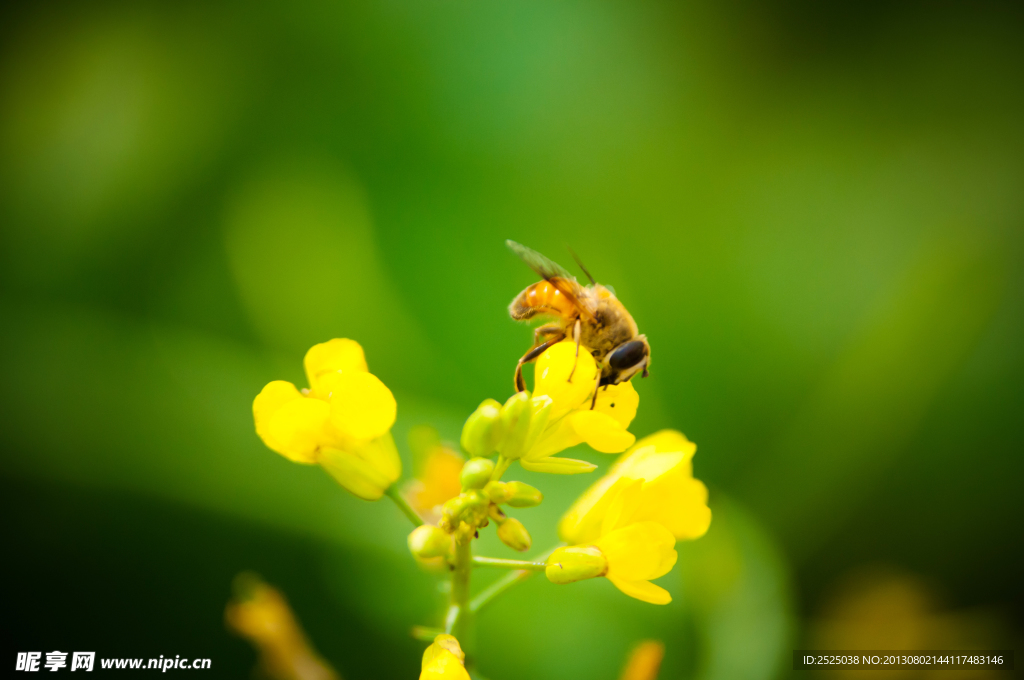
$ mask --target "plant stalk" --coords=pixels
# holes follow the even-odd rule
[[[464,645],[469,642],[467,633],[471,624],[471,613],[469,605],[470,581],[472,569],[472,553],[471,548],[472,534],[461,536],[457,535],[455,545],[455,558],[452,567],[452,582],[450,603],[445,626],[445,632],[454,635]]]
[[[538,570],[522,569],[517,569],[498,579],[478,594],[469,605],[470,612],[474,615],[509,589],[532,576]],[[533,563],[545,564],[547,558],[559,546],[555,546],[534,558]]]
[[[499,481],[510,465],[512,460],[507,458],[503,455],[499,454],[493,471],[491,477],[491,481]]]
[[[404,497],[399,489],[397,484],[394,484],[387,489],[386,494],[415,526],[422,526],[424,522],[417,512],[409,504]]]
[[[479,556],[472,557],[472,566],[519,570],[540,571],[546,569],[546,563],[542,562],[507,559],[495,558]]]

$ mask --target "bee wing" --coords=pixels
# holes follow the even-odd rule
[[[576,307],[589,317],[593,319],[593,313],[590,307],[589,301],[585,301],[582,289],[575,277],[562,267],[542,254],[512,240],[508,239],[505,244],[541,277],[550,283],[577,306]]]

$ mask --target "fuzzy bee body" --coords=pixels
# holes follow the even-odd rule
[[[523,391],[525,387],[521,371],[523,364],[533,361],[548,347],[568,337],[590,350],[601,369],[599,375],[599,385],[617,384],[630,379],[639,371],[646,377],[650,360],[650,348],[645,336],[641,334],[632,316],[611,290],[592,280],[591,286],[582,286],[566,270],[542,255],[512,241],[507,241],[508,246],[538,273],[544,280],[526,287],[509,306],[510,317],[517,320],[528,320],[538,316],[554,317],[554,322],[536,328],[534,346],[519,360],[515,375],[516,390]]]

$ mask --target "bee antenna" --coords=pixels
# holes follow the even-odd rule
[[[579,257],[572,249],[573,248],[566,246],[575,261],[580,268],[582,270],[593,285],[597,283],[594,278],[590,273]]]

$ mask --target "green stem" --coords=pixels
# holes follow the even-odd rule
[[[491,481],[498,481],[507,470],[513,460],[507,458],[503,455],[499,454],[493,471],[491,477]]]
[[[411,630],[411,635],[414,639],[426,642],[433,642],[437,635],[441,634],[443,631],[435,628],[424,626],[414,626]]]
[[[455,559],[452,568],[452,575],[451,598],[445,625],[445,632],[454,636],[463,642],[470,623],[471,613],[469,605],[470,580],[472,569],[471,535],[456,539]]]
[[[409,504],[404,497],[399,489],[397,484],[394,484],[386,490],[386,494],[410,520],[417,528],[425,523],[418,514]]]
[[[475,556],[471,558],[473,566],[490,567],[505,569],[540,571],[546,568],[545,562],[540,562],[508,559],[494,558],[479,556]]]
[[[506,591],[532,576],[537,571],[524,569],[517,569],[498,579],[478,594],[469,605],[469,609],[474,615]],[[545,563],[546,559],[558,546],[548,550],[534,558],[533,563]]]

